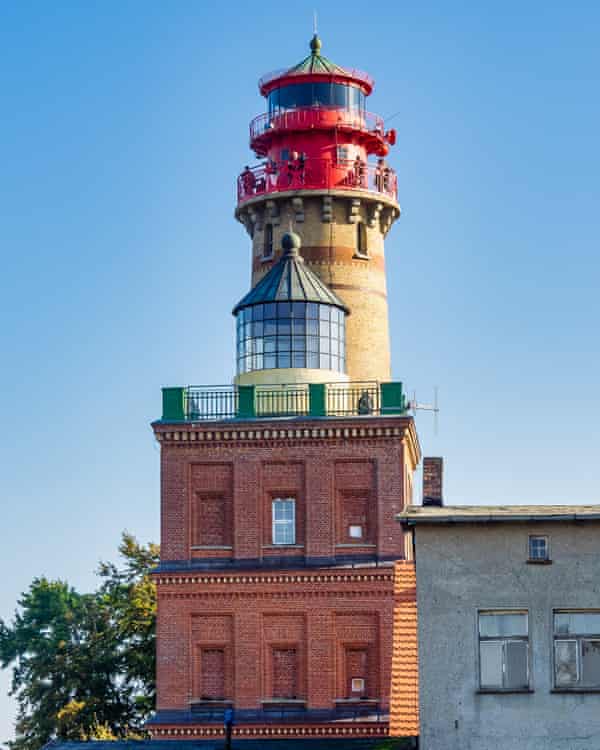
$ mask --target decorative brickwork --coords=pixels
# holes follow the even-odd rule
[[[419,736],[418,665],[417,634],[416,574],[414,562],[400,561],[395,564],[394,600],[393,651],[391,693],[390,732],[391,736]]]

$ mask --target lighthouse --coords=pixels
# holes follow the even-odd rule
[[[161,562],[154,574],[157,587],[157,706],[148,728],[155,739],[212,739],[224,736],[226,719],[236,740],[290,738],[378,739],[389,734],[390,695],[405,678],[392,633],[413,615],[414,590],[395,592],[398,566],[410,565],[411,550],[395,517],[413,498],[413,473],[420,460],[420,446],[401,382],[391,376],[384,239],[399,212],[396,175],[386,160],[396,134],[365,106],[375,84],[368,74],[336,65],[323,56],[317,36],[310,41],[310,54],[297,65],[259,80],[266,111],[250,123],[250,146],[260,162],[243,167],[237,179],[236,215],[252,240],[250,288],[231,291],[235,323],[235,365],[232,384],[163,387],[161,417],[151,424],[161,451]]]

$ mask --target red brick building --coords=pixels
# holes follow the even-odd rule
[[[237,375],[233,387],[164,388],[162,419],[152,424],[161,448],[161,563],[155,575],[158,588],[157,671],[157,714],[148,726],[156,739],[219,737],[225,709],[233,708],[237,737],[375,737],[388,735],[395,603],[397,632],[415,614],[409,589],[394,592],[394,564],[410,555],[395,517],[412,499],[412,476],[420,457],[418,439],[400,383],[390,379],[383,240],[398,212],[395,177],[383,158],[396,136],[363,107],[374,83],[366,74],[340,68],[322,56],[315,36],[309,57],[296,67],[260,81],[270,111],[251,127],[251,147],[268,162],[240,176],[237,215],[252,237],[253,288],[234,308],[237,324]]]

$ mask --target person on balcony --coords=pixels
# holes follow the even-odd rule
[[[245,196],[253,195],[256,184],[256,179],[254,174],[250,169],[248,165],[246,165],[242,174],[242,184]]]
[[[359,156],[361,155],[357,155],[353,165],[354,175],[354,182],[356,187],[365,187],[366,165],[365,161]]]
[[[305,156],[304,152],[301,152],[296,160],[295,164],[295,168],[298,174],[298,177],[301,184],[304,184],[305,180]]]
[[[379,158],[376,165],[375,170],[375,187],[378,192],[384,192],[384,176],[386,168],[385,162],[383,158]]]
[[[287,183],[289,187],[294,180],[294,174],[296,170],[299,157],[298,152],[292,151],[290,158],[287,163],[287,167],[286,171],[287,177]]]
[[[272,190],[276,188],[278,175],[278,170],[277,163],[272,159],[268,159],[264,166],[265,174],[267,178],[268,182],[268,189]]]

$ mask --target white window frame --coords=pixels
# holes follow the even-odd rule
[[[292,497],[274,498],[271,505],[272,511],[272,544],[278,546],[286,546],[295,545],[296,541],[296,499]]]
[[[518,609],[516,610],[478,610],[477,616],[478,662],[478,680],[479,690],[485,692],[531,692],[531,668],[530,663],[531,655],[529,625],[529,614],[527,610]],[[481,617],[487,615],[501,616],[506,615],[525,615],[527,635],[514,634],[487,636],[481,634]],[[507,651],[510,643],[521,643],[526,645],[526,656],[527,684],[522,686],[512,686],[507,683],[508,676],[507,671]],[[502,685],[482,684],[482,644],[494,644],[501,645],[502,673]]]
[[[584,642],[600,643],[600,625],[597,632],[591,633],[574,632],[564,633],[559,633],[556,624],[556,616],[563,614],[591,614],[600,615],[600,610],[596,609],[554,609],[552,615],[553,639],[553,684],[555,690],[566,691],[600,691],[600,681],[596,684],[584,684],[583,663],[583,646]],[[558,683],[557,678],[557,647],[558,643],[574,643],[576,660],[575,664],[576,676],[575,683]]]
[[[546,535],[539,535],[533,534],[528,536],[528,560],[531,562],[550,562],[550,538]],[[532,556],[532,542],[535,540],[543,540],[545,543],[545,553],[546,553],[544,557]]]

